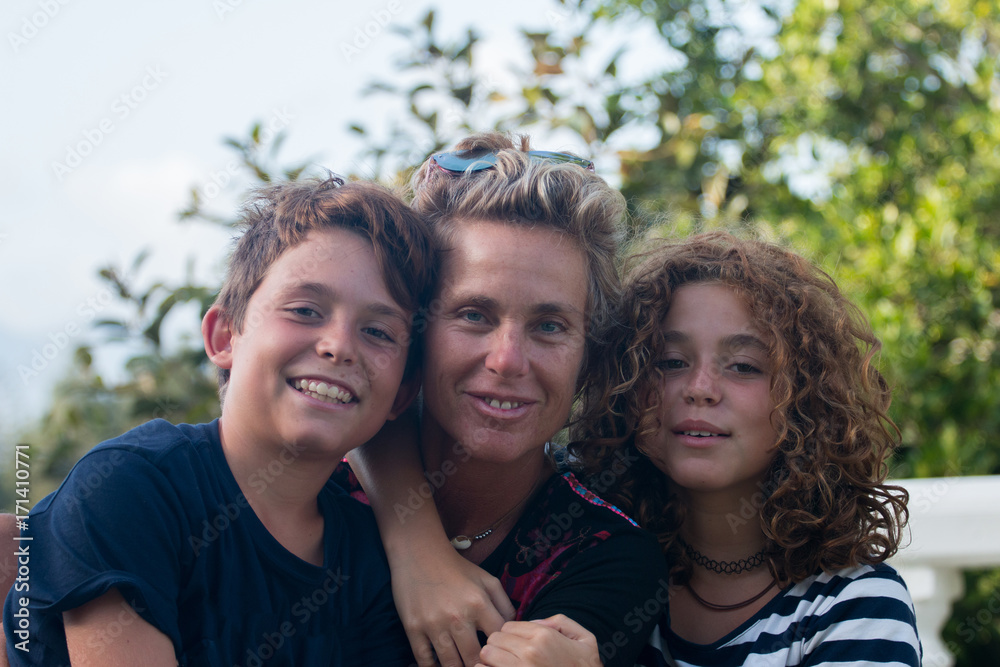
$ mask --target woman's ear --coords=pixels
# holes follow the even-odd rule
[[[202,333],[206,353],[209,359],[218,367],[224,369],[232,369],[232,347],[233,329],[230,321],[221,307],[214,305],[206,313],[202,322]]]

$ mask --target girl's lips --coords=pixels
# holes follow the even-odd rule
[[[676,434],[697,437],[720,436],[724,437],[730,435],[726,430],[718,427],[711,423],[699,420],[685,420],[675,425],[671,430]]]

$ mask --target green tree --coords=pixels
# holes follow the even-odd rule
[[[467,133],[492,127],[574,139],[592,153],[629,198],[635,234],[681,234],[713,227],[746,226],[794,246],[821,263],[866,311],[885,344],[881,365],[897,389],[892,415],[902,429],[905,448],[895,465],[897,476],[1000,474],[999,411],[991,389],[1000,385],[1000,149],[1000,21],[993,3],[983,0],[821,0],[734,2],[723,0],[567,0],[552,5],[545,26],[523,32],[531,69],[517,73],[519,89],[505,90],[485,77],[476,56],[479,37],[473,28],[454,39],[439,37],[433,11],[416,25],[402,29],[401,74],[388,82],[373,82],[367,93],[401,103],[407,113],[386,129],[355,123],[350,129],[364,138],[380,179],[405,181],[408,168]],[[139,421],[165,413],[175,420],[201,420],[211,414],[215,387],[199,349],[165,354],[158,329],[179,302],[206,307],[215,287],[155,285],[136,296],[110,268],[105,276],[138,316],[107,329],[144,341],[146,352],[130,361],[126,382],[106,388],[83,350],[40,427],[24,439],[38,445],[55,481],[88,446]],[[962,665],[1000,663],[998,620],[980,623],[972,640],[960,624],[995,592],[996,572],[967,573],[968,592],[945,632]],[[259,128],[246,140],[228,142],[244,159],[251,181],[299,177],[305,166],[280,169],[271,148],[260,145]],[[195,193],[184,217],[228,224],[228,217],[207,212]]]

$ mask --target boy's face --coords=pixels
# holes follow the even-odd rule
[[[303,242],[285,251],[274,263],[249,301],[242,333],[229,332],[229,351],[212,360],[231,371],[222,418],[229,432],[236,432],[255,442],[296,447],[296,451],[339,458],[374,435],[386,420],[399,412],[394,405],[404,372],[410,335],[410,313],[397,304],[387,290],[369,241],[346,229],[311,230]]]

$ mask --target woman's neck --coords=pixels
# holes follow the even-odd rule
[[[422,425],[421,446],[425,475],[434,489],[434,497],[446,531],[449,536],[478,534],[499,520],[509,529],[522,514],[529,498],[554,471],[541,446],[516,460],[499,462],[479,459],[449,436],[431,420],[425,419]],[[500,533],[503,526],[497,526],[496,533]]]

